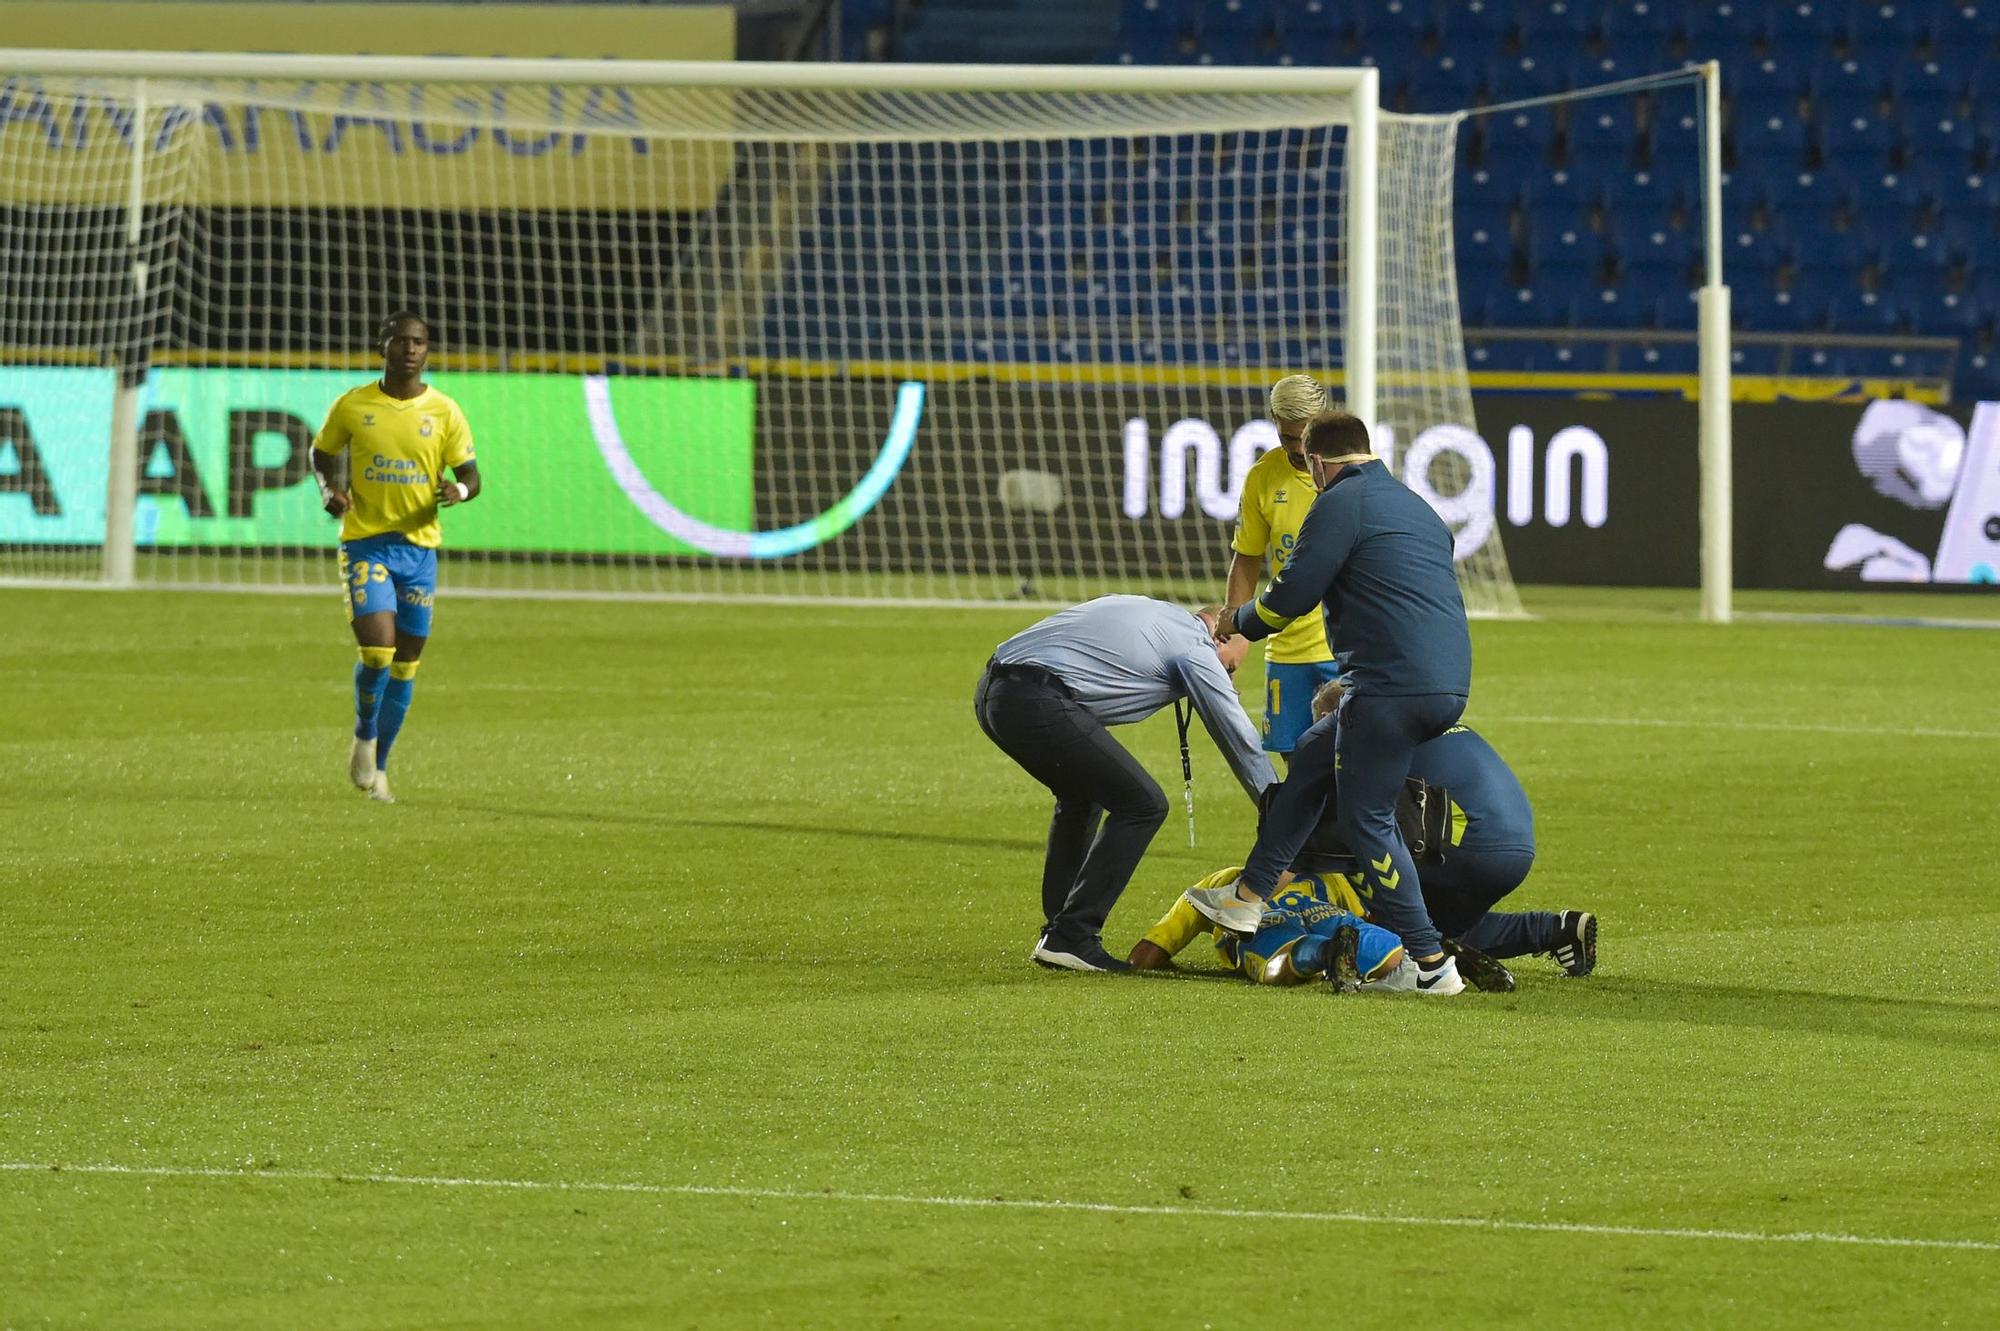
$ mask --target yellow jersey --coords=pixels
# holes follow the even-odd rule
[[[1318,494],[1308,473],[1294,469],[1283,447],[1266,452],[1246,475],[1232,549],[1241,555],[1268,559],[1273,578],[1287,563],[1305,518]],[[1278,664],[1319,663],[1335,659],[1327,639],[1323,615],[1315,608],[1266,641],[1265,661]]]
[[[415,398],[399,399],[384,393],[378,380],[351,390],[337,399],[313,445],[325,454],[349,453],[349,508],[342,520],[340,539],[347,542],[397,531],[413,544],[434,549],[442,543],[436,500],[444,466],[455,467],[474,460],[474,438],[457,402],[427,384]]]

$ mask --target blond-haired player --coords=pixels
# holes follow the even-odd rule
[[[1318,491],[1305,462],[1303,442],[1307,422],[1330,405],[1327,389],[1311,376],[1293,373],[1277,381],[1267,394],[1268,413],[1278,431],[1281,447],[1265,454],[1248,472],[1243,488],[1224,600],[1234,607],[1254,600],[1262,584],[1267,560],[1273,577],[1283,569]],[[1263,748],[1287,759],[1311,721],[1311,701],[1318,687],[1339,674],[1322,615],[1313,612],[1296,620],[1266,643]]]

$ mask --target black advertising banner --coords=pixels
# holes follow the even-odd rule
[[[1223,567],[1243,471],[1277,441],[1259,387],[1041,384],[964,381],[928,383],[914,446],[871,514],[799,560],[836,559],[843,568],[982,573],[1046,572],[1200,578]],[[1738,587],[1804,589],[2000,583],[2000,406],[1932,409],[1900,400],[1865,404],[1739,404],[1734,411],[1735,572]],[[1697,586],[1699,574],[1697,407],[1668,398],[1594,400],[1494,393],[1476,398],[1474,427],[1448,425],[1382,439],[1399,474],[1448,519],[1462,559],[1497,539],[1517,583]],[[813,521],[877,462],[899,383],[889,380],[763,378],[757,382],[756,523],[766,529]]]

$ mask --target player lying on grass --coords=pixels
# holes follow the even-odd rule
[[[1534,859],[1532,809],[1516,777],[1490,746],[1468,727],[1458,726],[1416,749],[1412,774],[1431,799],[1421,812],[1407,795],[1398,812],[1407,840],[1422,843],[1413,849],[1426,908],[1460,956],[1461,968],[1475,987],[1512,988],[1511,979],[1494,959],[1546,952],[1571,976],[1588,975],[1595,967],[1597,924],[1586,911],[1503,913],[1491,907],[1523,881]],[[1291,894],[1302,884],[1307,895],[1365,918],[1364,879],[1342,872],[1353,867],[1351,856],[1337,838],[1337,810],[1328,806],[1280,889]],[[1187,895],[1132,951],[1133,966],[1156,970],[1202,931],[1206,918],[1191,927],[1179,915],[1196,913]],[[1327,725],[1341,693],[1338,682],[1323,687],[1315,699],[1316,729]],[[1225,886],[1230,880],[1218,873],[1193,890]],[[1375,977],[1382,987],[1404,987],[1396,974]],[[1269,956],[1253,939],[1249,952]]]
[[[1360,902],[1348,880],[1339,874],[1289,876],[1269,902],[1259,929],[1249,937],[1228,933],[1199,913],[1185,893],[1131,950],[1128,960],[1135,969],[1161,970],[1196,938],[1207,932],[1225,963],[1257,983],[1292,985],[1320,978],[1340,988],[1394,989],[1405,959],[1404,947],[1393,933],[1360,919]],[[1198,887],[1228,885],[1240,869],[1233,866],[1205,879]]]

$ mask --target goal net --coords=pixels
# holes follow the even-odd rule
[[[1117,588],[1209,599],[1219,593],[1242,475],[1277,438],[1262,408],[1268,383],[1296,370],[1319,374],[1392,438],[1395,466],[1453,525],[1469,608],[1519,612],[1492,512],[1492,462],[1473,433],[1450,249],[1454,119],[1361,114],[1359,72],[856,69],[221,57],[60,58],[0,52],[0,579],[277,588],[325,585],[336,538],[308,470],[310,441],[335,397],[381,372],[371,330],[393,309],[418,310],[434,327],[430,380],[465,408],[486,493],[444,517],[446,588],[690,596],[1063,601]],[[1372,341],[1353,316],[1350,274],[1371,253],[1378,278]],[[1354,209],[1366,126],[1376,125],[1377,209]]]

